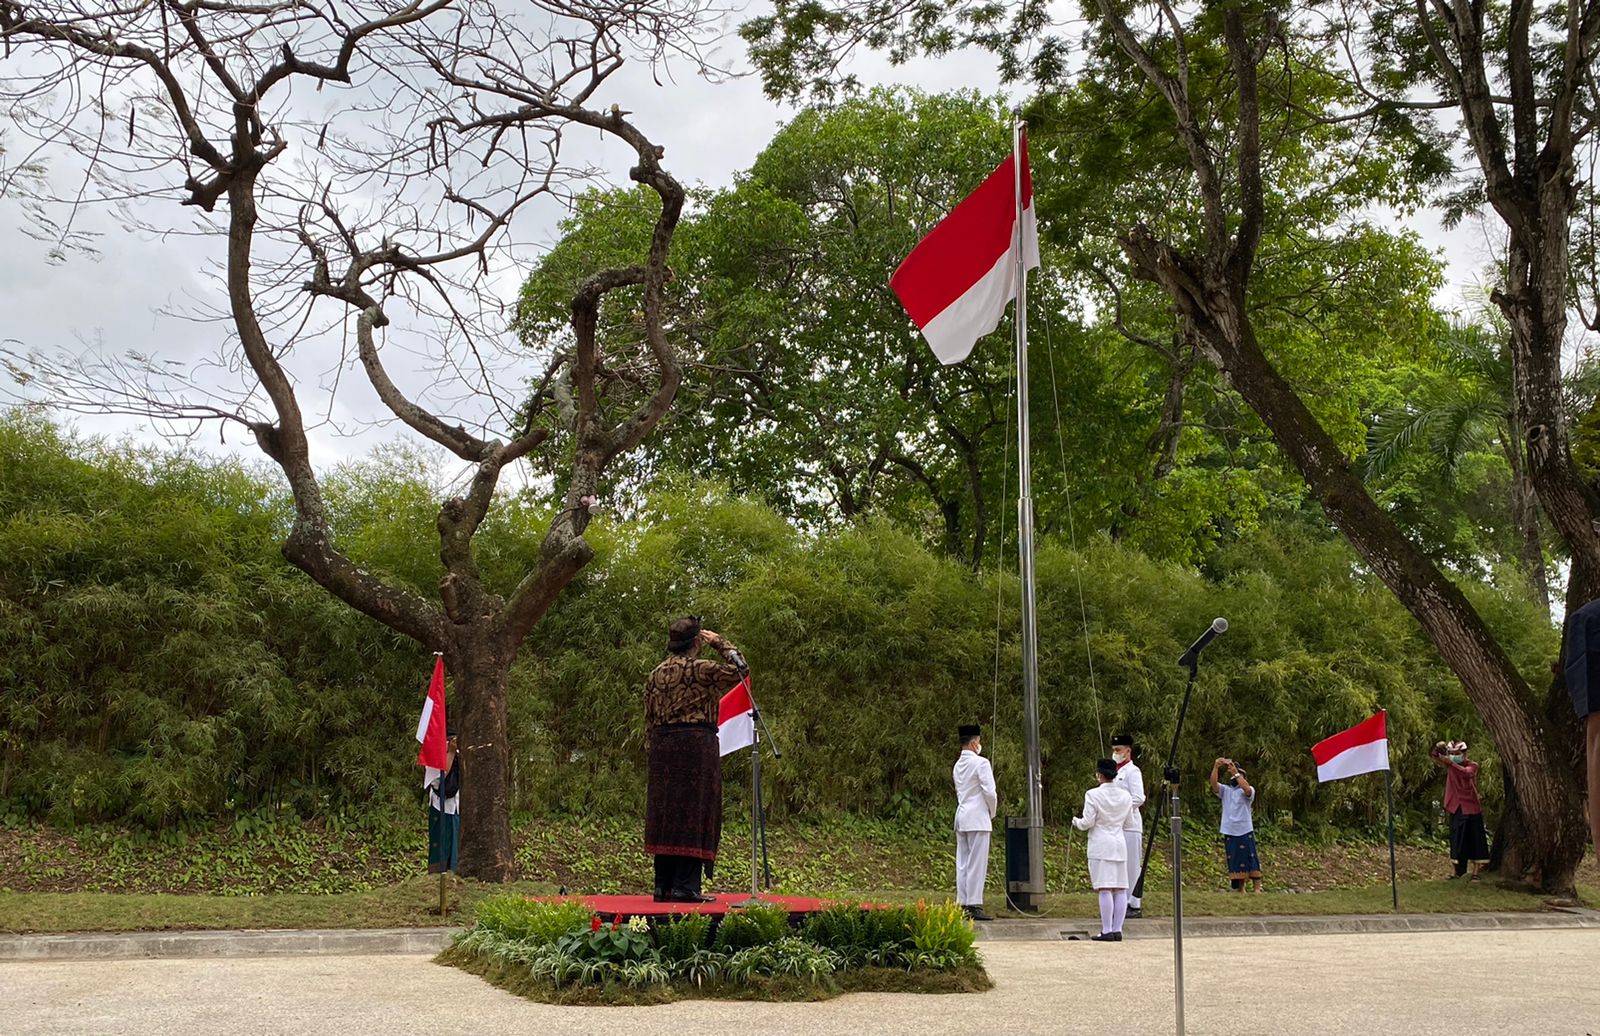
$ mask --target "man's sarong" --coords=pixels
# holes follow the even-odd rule
[[[459,847],[460,818],[458,814],[448,814],[430,805],[428,812],[429,844],[428,851],[429,873],[452,872],[457,870]]]
[[[645,823],[645,851],[650,854],[692,857],[710,863],[716,859],[722,824],[722,776],[720,750],[716,727],[711,724],[668,724],[656,728],[651,732],[648,759],[648,784]]]

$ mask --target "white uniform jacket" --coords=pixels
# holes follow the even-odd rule
[[[1132,800],[1127,790],[1114,783],[1104,783],[1086,792],[1082,816],[1073,819],[1074,827],[1088,832],[1087,854],[1088,858],[1118,861],[1127,861],[1127,845],[1122,833],[1123,827],[1132,808]]]
[[[1142,774],[1137,764],[1130,760],[1119,768],[1113,784],[1125,788],[1130,794],[1132,806],[1128,817],[1124,824],[1124,831],[1142,831],[1142,816],[1140,810],[1146,799]]]
[[[970,750],[963,750],[953,769],[953,775],[957,801],[955,831],[992,831],[991,821],[997,811],[998,799],[990,762],[979,754]]]

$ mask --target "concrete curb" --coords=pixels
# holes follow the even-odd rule
[[[434,954],[445,948],[459,928],[427,928],[300,930],[240,930],[22,935],[0,936],[0,961],[117,960],[163,958],[221,958],[262,956],[416,954]]]
[[[1290,935],[1365,934],[1404,932],[1426,932],[1600,928],[1600,912],[1584,909],[1564,909],[1550,912],[1497,912],[1446,914],[1391,914],[1324,916],[1195,917],[1184,919],[1185,938],[1204,938]],[[1098,919],[1011,919],[977,923],[980,940],[1082,940],[1100,931]],[[1174,930],[1170,918],[1132,919],[1124,926],[1125,939],[1170,939]]]
[[[434,954],[444,949],[460,927],[377,929],[171,931],[0,936],[0,962],[411,954]],[[1600,912],[1574,909],[1543,913],[1485,913],[1322,916],[1198,917],[1185,920],[1184,935],[1190,938],[1245,937],[1255,936],[1548,929],[1600,929]],[[1063,918],[1059,919],[1008,919],[977,923],[981,941],[1058,941],[1084,939],[1099,931],[1097,920]],[[1124,931],[1127,939],[1169,939],[1173,933],[1170,919],[1131,920]]]

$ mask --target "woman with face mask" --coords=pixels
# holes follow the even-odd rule
[[[1449,817],[1449,839],[1451,859],[1454,865],[1453,880],[1471,871],[1469,881],[1480,881],[1480,872],[1489,859],[1489,848],[1477,786],[1479,764],[1467,758],[1468,745],[1462,741],[1440,742],[1431,749],[1430,756],[1447,770],[1444,805]]]
[[[1123,835],[1126,845],[1129,885],[1126,918],[1138,918],[1142,916],[1141,900],[1132,894],[1133,887],[1137,885],[1142,865],[1142,816],[1139,808],[1147,801],[1140,767],[1133,762],[1134,742],[1130,735],[1119,734],[1111,737],[1112,759],[1117,768],[1114,782],[1129,792],[1132,802],[1132,808],[1123,826]]]

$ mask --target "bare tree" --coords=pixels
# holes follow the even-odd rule
[[[684,201],[683,189],[661,165],[662,152],[615,104],[603,109],[596,97],[627,61],[685,60],[702,72],[715,14],[698,0],[529,0],[517,5],[476,0],[131,0],[122,4],[0,0],[0,35],[7,62],[0,109],[35,146],[8,159],[5,176],[54,153],[84,173],[85,190],[37,201],[42,211],[95,198],[119,203],[175,202],[199,212],[198,231],[221,238],[219,309],[244,391],[236,398],[196,398],[193,384],[156,359],[77,364],[33,358],[12,363],[56,401],[82,408],[239,423],[282,470],[293,496],[294,518],[283,555],[337,599],[450,658],[468,791],[463,796],[462,874],[499,882],[515,875],[509,820],[507,672],[522,642],[594,552],[583,536],[607,466],[647,437],[674,402],[681,366],[660,319],[667,253]],[[313,459],[293,361],[333,364],[343,334],[381,403],[406,427],[460,459],[468,473],[460,493],[442,502],[436,522],[444,573],[435,599],[363,569],[339,549]],[[560,196],[591,173],[562,155],[575,127],[623,143],[635,158],[628,175],[660,200],[653,236],[635,265],[594,271],[572,300],[571,334],[533,379],[494,347],[502,322],[495,273],[515,262],[512,221],[538,199]],[[479,573],[472,544],[507,470],[558,444],[565,449],[556,484],[565,500],[545,530],[536,560],[517,585],[498,593]],[[385,362],[388,334],[424,351],[464,418],[404,393]],[[643,336],[618,343],[597,341],[599,308],[617,291],[638,309]]]
[[[1176,136],[1187,156],[1203,215],[1200,233],[1177,245],[1140,223],[1119,238],[1134,274],[1163,288],[1192,339],[1262,419],[1330,516],[1366,563],[1408,609],[1458,678],[1485,722],[1515,782],[1526,826],[1523,850],[1508,867],[1541,887],[1569,894],[1584,842],[1577,782],[1527,684],[1458,587],[1441,572],[1372,499],[1343,452],[1262,349],[1253,325],[1249,297],[1266,217],[1263,190],[1263,67],[1267,67],[1266,88],[1288,92],[1294,76],[1290,31],[1275,11],[1230,4],[1221,9],[1221,49],[1227,72],[1222,101],[1207,95],[1216,81],[1191,77],[1191,32],[1202,33],[1175,8],[1162,0],[1130,9],[1111,0],[1095,0],[1102,26],[1172,115]],[[1287,96],[1272,99],[1279,109],[1292,108]],[[1135,29],[1129,14],[1146,16],[1142,28]]]

